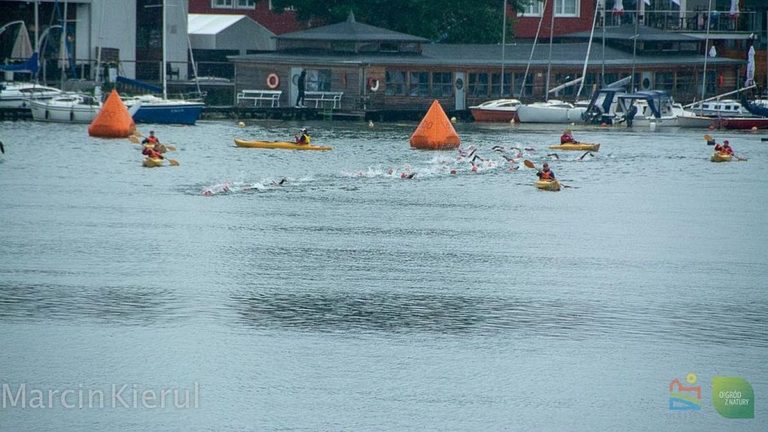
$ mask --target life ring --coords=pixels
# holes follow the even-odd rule
[[[269,88],[274,89],[278,87],[279,85],[279,79],[278,75],[274,73],[270,73],[267,77],[266,83]]]
[[[378,79],[370,78],[368,80],[368,87],[371,91],[375,92],[379,90],[380,86],[380,82]]]

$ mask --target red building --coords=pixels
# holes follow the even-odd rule
[[[547,1],[545,9],[542,2],[532,2],[521,14],[510,8],[508,13],[514,21],[514,29],[515,37],[519,39],[534,39],[541,20],[541,28],[539,38],[548,39],[550,35],[557,36],[576,32],[591,31],[596,5],[594,0],[563,0],[561,1]],[[552,26],[552,11],[555,7],[554,26]]]
[[[246,15],[267,28],[275,34],[280,34],[297,31],[308,27],[296,19],[296,14],[292,11],[287,11],[280,13],[273,10],[270,0],[189,0],[189,12],[195,14],[229,14]]]

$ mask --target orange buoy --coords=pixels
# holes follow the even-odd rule
[[[438,100],[434,100],[428,111],[410,138],[410,145],[414,148],[432,150],[452,149],[458,147],[461,141],[453,126],[441,106]]]
[[[100,111],[89,126],[88,131],[90,136],[110,138],[124,138],[128,137],[134,133],[136,128],[132,117],[125,106],[116,90],[113,89]]]

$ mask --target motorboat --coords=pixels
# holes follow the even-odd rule
[[[498,99],[481,103],[481,104],[469,107],[469,108],[476,122],[503,122],[507,123],[511,121],[518,121],[517,114],[519,106],[523,104],[517,99]]]
[[[613,88],[600,89],[593,97],[584,116],[584,121],[590,123],[611,125],[626,122],[630,117],[633,126],[647,126],[653,123],[657,125],[672,126],[677,126],[678,118],[684,111],[682,105],[676,103],[667,92],[656,90],[640,91],[632,93],[628,93],[621,88]]]
[[[47,100],[32,100],[30,103],[33,119],[37,121],[59,122],[72,123],[90,123],[96,116],[100,110],[102,105],[101,101],[94,97],[77,93],[65,93]]]
[[[708,101],[692,104],[688,110],[700,116],[711,117],[748,117],[753,116],[738,100],[730,99],[726,99],[722,100],[718,100]]]
[[[576,106],[568,102],[552,99],[545,102],[537,102],[519,106],[517,113],[520,123],[560,123],[562,124],[582,121],[582,115],[588,108],[584,105]]]
[[[636,109],[636,113],[632,119],[633,126],[649,126],[652,122],[659,126],[678,126],[678,116],[682,113],[683,109],[680,104],[675,104],[671,96],[666,91],[652,90],[648,91],[641,91],[629,94],[619,95],[617,98],[618,106],[616,114],[619,121],[627,121],[628,114],[634,105]]]
[[[43,101],[62,94],[63,92],[56,88],[44,86],[35,83],[25,82],[2,82],[0,85],[0,108],[14,108],[18,109],[29,108],[31,100],[36,100]]]

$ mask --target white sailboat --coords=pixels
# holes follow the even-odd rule
[[[134,121],[138,123],[153,123],[194,125],[199,118],[205,105],[203,102],[192,101],[180,99],[168,99],[167,92],[167,21],[167,1],[163,0],[162,4],[163,12],[162,19],[163,37],[162,74],[162,97],[151,95],[142,95],[129,98],[124,98],[124,102],[129,109],[139,102],[140,106],[133,116]]]
[[[101,109],[102,103],[94,97],[76,93],[64,93],[47,100],[33,100],[29,103],[34,121],[77,123],[90,123],[96,116]]]
[[[554,19],[554,8],[553,6],[550,27],[550,50],[546,86],[547,101],[537,102],[520,106],[517,110],[518,119],[522,123],[573,123],[582,121],[583,114],[587,111],[588,101],[575,104],[557,99],[549,99],[549,94],[556,93],[560,90],[579,84],[581,85],[576,97],[581,93],[591,50],[592,41],[599,8],[595,8],[593,23],[582,73],[582,77],[569,81],[552,89],[549,88],[551,69],[551,56],[553,39]],[[535,42],[530,56],[532,57],[536,42]],[[546,0],[542,10],[546,10]],[[526,68],[525,82],[528,70]],[[538,39],[538,30],[536,36]]]

